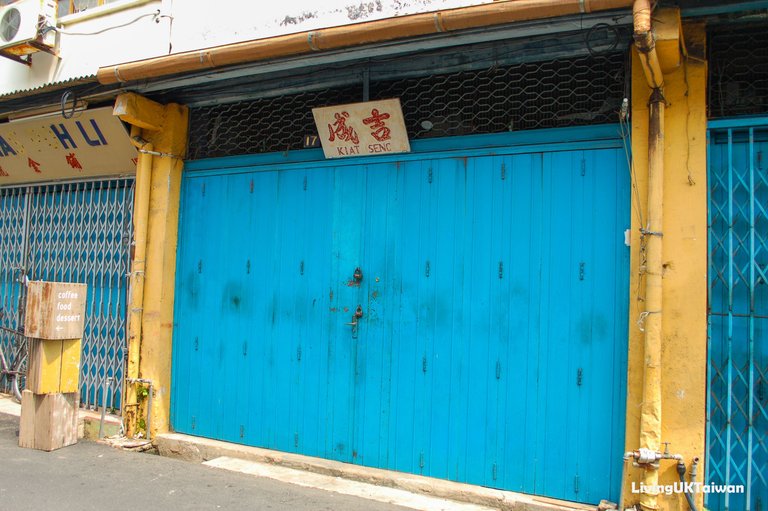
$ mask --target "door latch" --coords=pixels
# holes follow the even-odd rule
[[[358,319],[363,317],[363,312],[362,307],[363,306],[359,305],[358,306],[354,313],[353,314],[353,321],[346,324],[352,326],[356,326],[358,323]]]
[[[357,337],[358,325],[359,321],[358,320],[363,317],[363,313],[362,306],[359,304],[353,315],[352,321],[345,324],[352,327],[352,336],[355,340]]]

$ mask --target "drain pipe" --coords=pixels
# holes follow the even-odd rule
[[[679,476],[680,481],[683,485],[683,491],[690,510],[693,511],[698,511],[694,499],[693,493],[689,491],[685,488],[686,484],[685,475],[686,471],[686,467],[684,462],[681,459],[677,464],[676,468]],[[692,464],[690,478],[691,476],[691,483],[695,483],[696,473],[698,458],[695,458]]]
[[[648,85],[652,89],[662,88],[664,84],[663,79],[663,75],[657,53],[655,47],[655,38],[652,28],[651,17],[652,9],[650,0],[635,0],[633,7],[633,14],[634,36],[635,43]]]
[[[204,49],[183,52],[99,68],[97,75],[98,82],[105,85],[164,77],[180,73],[200,72],[225,66],[247,64],[372,44],[385,44],[393,41],[473,29],[484,29],[510,23],[627,8],[632,4],[632,0],[504,0],[485,4],[431,12],[391,17],[385,19],[332,27],[230,44]]]
[[[139,151],[137,167],[134,203],[134,239],[132,265],[130,275],[129,331],[128,364],[126,381],[134,384],[129,392],[131,397],[125,405],[126,415],[130,414],[129,407],[134,408],[133,419],[127,417],[128,426],[126,430],[126,434],[133,432],[135,421],[137,417],[139,405],[135,388],[135,383],[139,381],[140,369],[140,358],[142,335],[142,328],[147,236],[152,167],[153,163],[152,145],[141,138],[141,129],[133,125],[131,132],[131,142]]]
[[[662,314],[663,198],[664,160],[664,124],[665,102],[662,91],[663,77],[656,52],[654,37],[651,27],[651,5],[649,0],[636,0],[633,7],[634,39],[647,82],[652,91],[649,103],[647,225],[641,227],[642,236],[646,239],[645,296],[645,310],[639,318],[644,326],[644,360],[642,402],[638,453],[648,454],[636,458],[638,465],[644,469],[642,481],[646,488],[655,488],[659,484],[658,464],[650,454],[659,454],[661,444],[661,423],[662,403],[661,380]],[[640,505],[644,510],[654,511],[658,509],[657,492],[640,494]]]

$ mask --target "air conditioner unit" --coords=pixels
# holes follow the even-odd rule
[[[56,34],[54,30],[56,19],[56,4],[54,0],[19,0],[0,8],[0,55],[26,64],[30,63],[29,58],[23,59],[34,53],[40,51],[54,53]]]

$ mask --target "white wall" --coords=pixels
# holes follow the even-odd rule
[[[104,7],[111,8],[126,4],[124,9],[92,17],[98,10],[65,17],[58,21],[60,32],[57,57],[43,53],[34,54],[31,68],[0,57],[0,96],[21,90],[36,88],[47,84],[95,74],[99,67],[157,56],[248,40],[333,26],[337,26],[428,11],[488,3],[493,0],[184,0],[124,0]],[[150,15],[158,10],[162,13],[157,19]]]
[[[199,1],[175,0],[173,4],[174,20],[171,38],[174,51],[185,51],[241,41],[334,26],[338,26],[415,13],[487,3],[493,0],[290,0],[220,0],[210,4],[217,7],[201,10]]]
[[[40,87],[47,84],[95,74],[99,67],[116,62],[136,60],[168,53],[171,22],[169,18],[159,18],[159,23],[155,23],[151,14],[162,8],[160,0],[131,3],[135,6],[112,13],[84,20],[82,15],[73,15],[60,20],[59,29],[63,32],[58,35],[57,57],[41,51],[32,55],[32,66],[28,66],[0,57],[0,94],[7,94],[14,91]],[[113,28],[135,20],[141,16],[146,16],[124,27]]]

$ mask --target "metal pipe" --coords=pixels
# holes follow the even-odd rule
[[[662,312],[663,230],[664,128],[664,119],[665,105],[660,89],[654,89],[651,99],[650,106],[648,153],[648,208],[647,225],[644,230],[646,241],[646,273],[644,324],[644,370],[639,443],[641,449],[659,451],[661,443],[662,399],[661,382]],[[643,476],[643,483],[648,487],[656,487],[658,483],[658,471],[655,466],[646,465]],[[657,509],[657,495],[642,493],[640,503],[644,509],[653,510]]]
[[[151,416],[153,393],[153,384],[152,380],[140,378],[126,378],[127,382],[135,384],[146,384],[148,387],[148,394],[146,426],[147,437],[146,435],[147,441],[151,440]]]
[[[127,374],[126,381],[137,382],[139,375],[141,349],[146,253],[149,210],[152,168],[154,156],[148,152],[153,150],[152,145],[140,138],[141,129],[134,126],[131,130],[131,143],[140,150],[138,157],[134,202],[134,240],[130,281],[128,360]],[[134,422],[129,416],[132,412],[135,416],[138,411],[135,407],[124,406],[124,411],[127,435],[131,436]],[[130,397],[125,401],[138,404],[135,389],[127,389]]]
[[[107,403],[107,391],[109,387],[111,389],[112,377],[106,377],[103,387],[102,400],[102,404],[98,437],[100,439],[102,439],[104,435],[104,426],[105,418]]]
[[[647,224],[641,228],[646,242],[645,287],[645,309],[640,318],[644,328],[644,360],[639,442],[640,452],[659,452],[661,443],[662,398],[661,379],[662,315],[663,261],[663,192],[664,170],[664,126],[665,102],[662,91],[663,77],[655,47],[651,21],[651,0],[635,0],[633,7],[634,35],[635,43],[648,85],[652,90],[649,106]],[[642,481],[646,488],[657,488],[659,478],[658,463],[643,463]],[[657,510],[657,493],[644,493],[640,497],[640,506],[647,510]]]
[[[694,457],[692,463],[692,465],[690,473],[690,481],[693,483],[697,482],[696,481],[698,464],[700,460],[699,457]]]
[[[151,441],[151,424],[152,408],[153,390],[153,386],[151,382],[149,382],[148,391],[147,413],[146,424],[146,435],[147,441]]]
[[[642,448],[636,451],[631,451],[625,452],[623,459],[626,461],[633,459],[637,467],[644,467],[647,465],[657,465],[660,460],[674,460],[680,463],[684,461],[684,457],[680,454],[670,454],[666,452],[664,453]]]
[[[685,477],[686,468],[685,464],[682,460],[677,463],[677,470],[680,480],[683,485],[683,492],[687,501],[689,507],[691,511],[697,511],[697,509],[691,492],[685,491],[685,486],[686,482]]]
[[[509,0],[474,6],[404,16],[248,41],[131,62],[100,68],[97,73],[97,80],[103,84],[112,84],[234,65],[307,54],[369,44],[378,44],[395,40],[498,25],[529,20],[626,8],[633,5],[632,0]]]
[[[663,87],[664,83],[663,75],[657,53],[655,49],[655,37],[652,30],[651,19],[651,5],[650,0],[635,0],[633,7],[634,38],[641,64],[643,68],[647,83],[651,89],[657,89]]]

